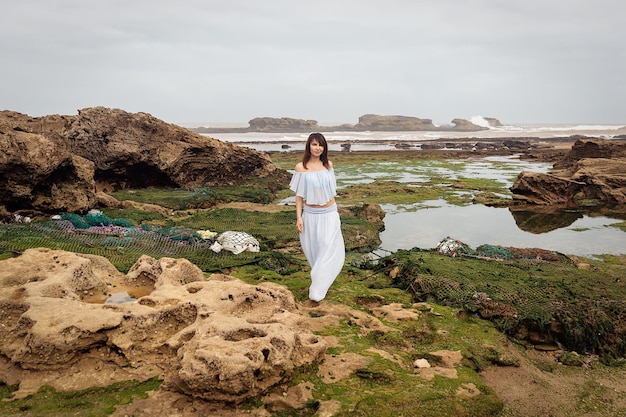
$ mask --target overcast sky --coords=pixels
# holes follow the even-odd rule
[[[626,124],[626,0],[321,0],[306,2],[290,0],[13,0],[0,4],[0,110],[14,110],[34,116],[53,114],[76,114],[78,109],[94,106],[116,107],[131,112],[146,112],[171,123],[205,122],[246,124],[251,118],[263,116],[314,119],[321,124],[356,123],[362,114],[401,115],[431,119],[438,124],[449,124],[453,118],[494,117],[506,124],[535,123],[573,123]]]

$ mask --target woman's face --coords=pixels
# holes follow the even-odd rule
[[[317,140],[313,139],[310,143],[310,151],[313,156],[320,157],[324,151],[324,148]]]

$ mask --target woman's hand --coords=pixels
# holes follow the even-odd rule
[[[302,233],[304,228],[303,221],[301,218],[298,218],[296,222],[297,228],[299,233]]]

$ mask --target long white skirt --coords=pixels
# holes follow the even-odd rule
[[[309,298],[314,301],[320,301],[325,298],[328,290],[342,269],[345,261],[345,247],[341,229],[341,224],[336,205],[325,208],[312,208],[304,205],[302,218],[304,227],[300,237],[301,245],[305,256],[311,267],[311,284],[309,288]]]

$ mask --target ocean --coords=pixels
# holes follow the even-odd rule
[[[548,125],[504,125],[500,127],[489,127],[487,121],[480,117],[475,117],[470,120],[476,125],[488,127],[488,130],[472,132],[438,131],[382,132],[349,132],[343,131],[323,132],[329,144],[329,151],[343,151],[345,144],[350,144],[350,149],[355,151],[362,150],[391,150],[396,149],[398,145],[416,146],[424,142],[441,139],[470,138],[482,139],[495,138],[535,137],[546,139],[579,135],[607,139],[611,139],[619,135],[626,135],[626,125],[596,125],[574,124]],[[309,133],[266,133],[248,132],[246,133],[214,133],[206,135],[223,141],[237,144],[261,151],[283,151],[302,149]]]

